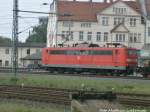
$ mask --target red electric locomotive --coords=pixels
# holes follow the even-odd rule
[[[100,74],[101,73],[109,73],[113,74],[113,73],[117,74],[117,73],[121,74],[124,73],[128,74],[133,73],[133,71],[137,66],[137,50],[133,48],[119,47],[88,47],[84,48],[72,47],[64,48],[66,47],[62,48],[44,48],[42,52],[42,65],[47,69],[51,71],[55,70],[60,71],[70,71],[83,72],[81,71],[88,72],[95,72]]]

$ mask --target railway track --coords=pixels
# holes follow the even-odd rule
[[[88,97],[88,99],[92,99],[93,97],[99,99],[99,98],[102,99],[104,98],[108,100],[111,98],[115,98],[109,93],[101,92],[88,91],[76,90],[62,89],[50,88],[34,87],[30,87],[18,86],[4,85],[0,85],[0,96],[1,98],[16,99],[20,99],[34,101],[46,102],[50,103],[54,103],[63,105],[67,105],[70,106],[71,104],[72,98],[75,98],[72,96],[76,95],[77,99],[83,97],[85,101]],[[113,93],[112,95],[116,94],[117,101],[122,104],[129,105],[137,106],[141,106],[145,107],[146,106],[150,106],[150,95],[135,94],[121,93]],[[83,93],[81,97],[80,95],[81,91]]]
[[[120,93],[116,93],[118,102],[122,104],[132,106],[130,105],[135,106],[150,107],[150,95],[140,94],[134,94]]]
[[[114,78],[119,79],[117,78],[126,79],[130,79],[145,80],[150,80],[150,78],[146,78],[137,76],[116,76],[104,75],[96,74],[82,73],[77,73],[79,74],[75,73],[74,74],[70,73],[59,73],[59,71],[53,72],[55,73],[49,73],[51,72],[41,69],[33,69],[23,68],[19,68],[18,71],[18,73],[31,74],[35,75],[33,74],[46,75],[58,75],[71,76],[86,77],[101,78]],[[10,73],[14,72],[12,70],[12,68],[0,68],[0,73]]]
[[[9,98],[18,99],[22,99],[34,101],[46,102],[59,104],[66,105],[71,105],[70,91],[69,93],[69,91],[65,91],[62,89],[54,89],[46,88],[30,87],[17,86],[1,85],[0,88],[0,97],[3,98],[7,98],[11,99]]]

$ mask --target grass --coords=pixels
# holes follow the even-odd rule
[[[119,79],[107,79],[82,77],[66,76],[60,76],[54,75],[56,76],[44,75],[26,75],[21,74],[17,76],[18,80],[17,81],[14,79],[13,77],[12,79],[13,75],[8,75],[2,74],[4,75],[0,75],[0,85],[12,85],[16,84],[18,85],[24,84],[26,86],[30,86],[49,87],[59,88],[76,89],[83,89],[83,85],[84,85],[84,89],[89,90],[103,91],[107,91],[122,92],[133,93],[150,94],[150,81],[148,80],[137,80]],[[17,82],[15,83],[15,81]]]
[[[52,105],[49,105],[45,103],[39,103],[26,101],[16,100],[1,100],[0,103],[0,112],[63,112],[65,108],[65,107],[56,106]]]

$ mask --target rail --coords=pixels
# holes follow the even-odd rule
[[[32,69],[28,68],[18,68],[18,73],[29,74],[37,75],[35,74],[44,75],[56,75],[71,76],[84,77],[99,78],[114,78],[119,79],[117,78],[125,79],[129,79],[144,80],[150,80],[150,77],[147,78],[134,76],[111,76],[99,74],[94,74],[82,73],[76,74],[78,73],[59,73],[59,71],[54,72],[56,73],[51,73],[48,71],[41,69],[36,68]],[[12,73],[12,68],[0,67],[0,73]]]
[[[35,101],[47,102],[51,103],[55,103],[65,105],[71,105],[71,101],[70,94],[68,91],[64,91],[60,89],[61,90],[57,89],[44,88],[32,87],[27,87],[17,86],[1,85],[0,88],[0,97],[3,98],[8,98],[19,99],[23,99]]]
[[[121,104],[129,105],[132,106],[130,105],[137,106],[141,106],[145,107],[150,106],[150,95],[146,94],[137,94],[123,93],[116,93],[118,102]]]
[[[130,105],[143,106],[150,106],[150,95],[140,94],[121,93],[115,93],[107,91],[105,92],[88,91],[80,90],[61,89],[56,88],[52,88],[34,87],[25,86],[11,85],[0,85],[0,97],[2,98],[23,99],[27,100],[44,102],[53,103],[64,105],[71,105],[72,98],[73,99],[81,100],[94,99],[101,99],[112,100],[116,100],[122,104]]]

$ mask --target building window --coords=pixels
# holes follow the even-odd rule
[[[139,32],[138,37],[138,41],[140,44],[141,40],[141,34]]]
[[[133,33],[130,33],[129,40],[130,43],[133,43]]]
[[[115,12],[115,14],[123,14],[121,15],[126,14],[126,8],[123,8],[113,7],[113,12]]]
[[[2,60],[0,60],[0,66],[2,66]]]
[[[71,31],[62,31],[62,40],[69,40],[67,41],[71,40],[72,42],[73,38],[73,32]]]
[[[6,60],[5,62],[5,66],[9,66],[9,61]]]
[[[134,43],[138,42],[137,41],[137,35],[138,34],[134,33]]]
[[[130,35],[129,42],[134,43],[140,43],[141,41],[141,34],[139,33],[140,34],[135,33],[131,33]]]
[[[83,31],[80,31],[79,34],[79,41],[83,41]]]
[[[116,42],[125,42],[125,34],[116,34]]]
[[[115,17],[114,20],[114,25],[117,25],[121,23],[124,23],[125,19],[126,18]]]
[[[74,37],[73,36],[73,32],[71,30],[70,35],[70,41],[73,41]]]
[[[27,55],[30,55],[30,49],[27,49]]]
[[[122,42],[122,34],[119,34],[119,42]]]
[[[148,35],[150,38],[150,27],[148,27]]]
[[[104,35],[104,42],[108,42],[108,32],[105,32]]]
[[[87,35],[87,40],[90,41],[91,41],[92,37],[92,32],[88,32]]]
[[[130,25],[131,27],[135,27],[136,25],[136,18],[130,18]]]
[[[141,24],[145,24],[145,19],[142,15],[141,20]]]
[[[68,32],[66,31],[62,31],[62,40],[67,40],[68,36]]]
[[[119,42],[119,34],[116,34],[116,42]]]
[[[109,18],[107,17],[102,17],[102,25],[107,26],[108,26],[108,24]]]
[[[101,32],[97,32],[97,41],[101,41]]]
[[[6,48],[5,50],[5,54],[9,54],[9,48]]]
[[[91,27],[91,23],[85,22],[86,23],[81,23],[81,27],[84,28],[90,28]]]
[[[64,21],[63,23],[63,27],[73,27],[73,22],[71,21]]]
[[[37,53],[41,52],[41,49],[38,49],[37,47],[36,52]]]
[[[125,37],[126,38],[124,33],[122,37],[124,39],[122,39],[124,43],[126,41]]]

